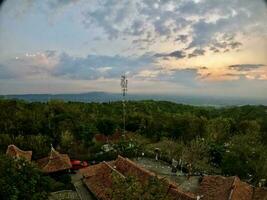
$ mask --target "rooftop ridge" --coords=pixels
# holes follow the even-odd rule
[[[103,163],[108,166],[111,170],[118,174],[123,178],[127,178],[125,176],[113,167],[105,161]]]
[[[8,146],[6,152],[6,154],[12,157],[19,158],[23,158],[29,161],[31,161],[32,153],[32,151],[26,151],[22,150],[15,145],[13,144],[9,145]]]

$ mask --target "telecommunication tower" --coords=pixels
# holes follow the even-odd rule
[[[125,134],[126,120],[126,98],[128,87],[128,81],[126,76],[125,74],[121,76],[121,83],[122,97],[123,113],[123,134]]]

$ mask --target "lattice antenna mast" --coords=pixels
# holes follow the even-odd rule
[[[121,86],[122,94],[123,100],[122,98],[123,110],[123,134],[125,134],[126,130],[125,131],[126,123],[126,98],[128,87],[128,81],[126,76],[125,74],[121,76]]]

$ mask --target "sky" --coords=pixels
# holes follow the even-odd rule
[[[267,3],[263,0],[97,0],[19,0],[9,0],[3,2],[0,8],[0,94],[69,93],[77,93],[95,91],[120,92],[120,75],[126,74],[129,81],[129,93],[216,96],[267,99]]]

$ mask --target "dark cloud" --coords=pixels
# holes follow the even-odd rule
[[[205,54],[205,50],[203,49],[195,49],[193,52],[188,55],[188,59],[189,58],[200,56]]]
[[[242,45],[242,43],[238,41],[236,41],[236,36],[237,35],[233,34],[226,33],[221,36],[214,39],[209,45],[209,50],[215,53],[222,52],[227,52],[231,50],[235,50],[240,48]]]
[[[236,49],[240,47],[242,44],[241,42],[233,42],[229,43],[229,45],[232,49]]]
[[[114,78],[120,76],[120,74],[127,72],[134,74],[138,72],[141,68],[145,66],[149,66],[153,61],[153,57],[147,54],[143,55],[143,56],[131,58],[127,57],[118,56],[90,55],[86,57],[74,57],[64,53],[59,56],[59,62],[54,68],[52,72],[52,76],[61,76],[73,79],[80,79],[93,80],[97,79],[101,77],[108,78]]]
[[[2,6],[2,4],[6,1],[4,0],[0,0],[0,10]]]
[[[192,1],[181,1],[169,0],[165,1],[151,0],[127,0],[120,2],[113,0],[98,1],[97,5],[85,12],[84,17],[84,24],[88,27],[93,28],[97,27],[103,30],[109,40],[126,37],[131,40],[137,47],[137,49],[142,49],[161,41],[169,41],[180,42],[184,44],[188,44],[188,49],[201,48],[201,49],[212,46],[216,48],[212,52],[224,52],[225,49],[234,50],[239,49],[242,45],[240,41],[236,41],[236,32],[254,32],[250,30],[256,29],[254,24],[266,31],[265,22],[261,19],[265,12],[262,8],[262,2],[247,0],[229,0],[221,1],[207,0],[198,2]],[[181,34],[181,30],[193,30],[189,32]],[[145,36],[150,31],[150,36],[149,41]],[[218,39],[218,34],[224,34],[224,37]]]
[[[199,77],[201,80],[204,80],[212,76],[212,73],[209,72],[209,73],[202,75]]]
[[[186,53],[182,51],[178,50],[176,51],[174,51],[170,53],[165,53],[155,54],[155,57],[173,57],[177,59],[181,59],[185,57],[186,57]]]
[[[187,43],[188,41],[188,37],[190,36],[186,35],[180,35],[174,40],[177,41],[184,43]]]
[[[221,51],[219,49],[213,46],[209,48],[209,50],[215,53],[219,53]]]
[[[150,73],[153,74],[155,73],[157,75],[155,76],[140,77],[143,79],[151,80],[156,81],[163,81],[175,83],[178,83],[185,86],[189,86],[194,87],[197,85],[196,81],[195,81],[200,74],[199,73],[199,69],[197,68],[187,67],[189,68],[175,69],[168,69],[170,70],[163,69],[159,69],[159,68],[151,70]]]
[[[237,65],[232,65],[228,66],[228,68],[233,70],[240,71],[249,71],[265,66],[264,64],[239,64]]]

